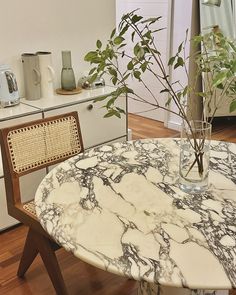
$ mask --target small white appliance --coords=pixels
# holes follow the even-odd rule
[[[3,107],[13,106],[14,105],[19,104],[20,100],[19,95],[18,88],[15,76],[14,74],[8,65],[6,65],[2,64],[1,66],[0,64],[0,106]]]

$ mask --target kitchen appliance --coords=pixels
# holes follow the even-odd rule
[[[2,64],[1,66],[0,64],[0,106],[3,107],[7,107],[19,104],[20,100],[19,95],[18,88],[15,76],[9,66],[7,65]]]

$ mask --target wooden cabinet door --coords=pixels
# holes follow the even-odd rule
[[[10,216],[9,216],[7,211],[6,196],[4,180],[4,178],[0,178],[0,231],[1,231],[11,226],[12,226],[19,222],[18,221]]]

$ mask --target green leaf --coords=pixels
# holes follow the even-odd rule
[[[134,30],[131,35],[131,37],[132,43],[134,41],[134,37],[136,32]]]
[[[120,49],[125,46],[128,45],[124,43],[122,44],[117,48]]]
[[[98,49],[100,49],[102,46],[102,42],[99,40],[97,40],[96,44]]]
[[[183,97],[186,96],[187,92],[188,92],[189,88],[187,85],[184,89],[183,93]]]
[[[233,100],[230,104],[230,112],[232,112],[236,110],[236,100]]]
[[[108,101],[106,105],[107,110],[108,109],[113,105],[114,105],[114,103],[116,99],[117,98],[113,97],[109,100]]]
[[[147,68],[148,64],[148,63],[146,60],[140,67],[143,73],[144,72],[145,72]]]
[[[133,73],[135,78],[139,80],[140,80],[141,72],[139,71],[134,71],[134,73]]]
[[[196,35],[193,39],[193,40],[195,43],[199,43],[203,41],[203,36],[199,35],[197,37]]]
[[[132,60],[128,63],[127,68],[128,70],[132,70],[134,66]]]
[[[181,91],[176,94],[179,100],[180,100],[180,99],[182,96],[182,92]]]
[[[176,64],[174,65],[174,69],[178,68],[179,67],[184,65],[184,62],[182,57],[178,57],[177,60]]]
[[[140,46],[138,43],[134,46],[134,47],[133,51],[135,55],[136,56],[137,56]]]
[[[96,69],[97,68],[92,68],[89,72],[89,76],[93,74]]]
[[[146,32],[143,36],[149,39],[151,39],[152,38],[150,29],[149,31]]]
[[[110,94],[107,95],[95,98],[93,101],[94,102],[102,101],[106,99]]]
[[[145,52],[143,48],[137,43],[134,48],[134,53],[135,55],[139,60],[142,59],[145,54]]]
[[[178,49],[178,53],[180,53],[182,50],[183,42],[179,45]]]
[[[233,60],[232,63],[232,69],[233,73],[236,73],[236,60]]]
[[[134,93],[133,89],[126,87],[126,93],[134,94]]]
[[[214,78],[213,81],[213,87],[216,87],[224,81],[225,81],[225,80],[227,76],[227,71],[222,71],[218,73],[217,73]]]
[[[196,92],[197,95],[201,97],[207,97],[207,93],[203,92]]]
[[[122,109],[118,107],[115,108],[121,113],[125,114],[125,111]]]
[[[97,79],[98,75],[96,72],[95,74],[94,74],[89,78],[89,82],[92,83]]]
[[[176,56],[174,56],[170,58],[168,62],[168,66],[173,65],[173,64],[175,60]]]
[[[99,57],[96,57],[92,58],[90,62],[92,63],[99,64],[101,63],[102,59]]]
[[[127,25],[125,25],[123,29],[121,31],[119,35],[120,36],[124,35],[128,29],[129,27],[128,23]]]
[[[163,89],[159,92],[161,93],[170,92],[170,90],[168,89]]]
[[[119,45],[126,39],[122,38],[124,37],[119,36],[115,37],[114,42],[115,45]]]
[[[172,99],[172,97],[169,97],[165,104],[166,107],[169,106]]]
[[[114,115],[119,118],[121,118],[120,112],[116,111],[115,113],[114,111]]]
[[[161,16],[159,17],[155,17],[146,19],[143,21],[142,22],[143,24],[149,22],[149,24],[151,24],[157,21],[162,18]]]
[[[182,57],[178,57],[177,62],[180,66],[183,66],[184,65],[184,61]]]
[[[104,115],[104,118],[107,118],[115,115],[116,117],[121,118],[121,117],[120,113],[116,110],[115,109],[111,109],[111,111],[110,109],[108,113]]]
[[[223,90],[224,89],[224,85],[221,83],[217,85],[217,88]]]
[[[117,71],[113,68],[109,67],[111,68],[108,68],[109,74],[115,77],[117,77]]]
[[[113,85],[116,85],[118,80],[117,77],[113,77],[112,80]]]
[[[111,111],[107,113],[104,115],[104,118],[106,118],[110,117],[114,115],[114,112]]]
[[[85,61],[91,61],[98,56],[98,55],[97,51],[91,51],[87,53],[84,58]]]
[[[114,28],[110,36],[110,38],[111,40],[114,36],[116,32],[116,28]]]
[[[142,19],[144,18],[142,16],[134,15],[131,20],[133,24],[134,24],[141,20]]]

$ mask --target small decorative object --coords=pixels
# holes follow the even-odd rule
[[[92,77],[88,76],[83,76],[79,79],[78,84],[78,86],[83,88],[84,89],[91,89],[103,87],[105,86],[105,80],[101,77],[97,77],[96,80],[91,83],[90,82],[90,78]]]
[[[62,51],[62,63],[61,80],[61,88],[64,90],[71,91],[75,89],[76,89],[76,85],[74,72],[72,67],[71,58],[71,51]]]
[[[39,66],[41,77],[41,97],[45,97],[45,98],[49,97],[53,97],[54,93],[54,89],[53,84],[55,77],[55,73],[53,68],[52,67],[52,56],[51,52],[48,52],[40,51],[35,54],[38,56],[39,62]]]
[[[211,124],[207,122],[195,120],[193,121],[183,123],[181,133],[180,153],[179,176],[179,184],[181,189],[186,192],[191,193],[200,193],[206,190],[208,186],[209,163],[210,155],[211,128]]]
[[[20,56],[22,57],[23,69],[24,76],[25,92],[25,98],[28,100],[35,100],[40,99],[41,95],[41,90],[40,86],[41,80],[41,76],[39,66],[39,59],[37,55],[33,53],[24,53]]]
[[[154,17],[146,19],[136,14],[136,10],[123,15],[117,31],[113,29],[110,38],[104,46],[101,41],[97,39],[96,49],[87,53],[84,59],[94,65],[90,72],[91,77],[90,82],[107,73],[116,88],[113,92],[102,98],[108,112],[105,117],[115,116],[120,117],[124,112],[116,103],[116,99],[122,95],[148,105],[152,110],[160,108],[180,117],[184,122],[180,150],[179,185],[182,190],[192,193],[200,193],[207,189],[211,124],[218,107],[226,100],[230,103],[230,112],[236,111],[236,42],[228,39],[220,32],[212,31],[208,34],[195,36],[192,41],[199,50],[195,52],[194,56],[186,56],[185,50],[188,37],[187,31],[185,40],[178,46],[176,54],[169,59],[167,70],[158,47],[158,43],[155,39],[157,31],[163,30],[163,28],[158,28],[157,23],[162,17]],[[198,119],[205,122],[192,122],[195,118],[188,106],[189,98],[191,98],[191,104],[195,105],[193,98],[201,102],[203,110]],[[188,85],[182,85],[180,81],[170,81],[169,71],[181,70],[187,75]],[[136,80],[148,91],[152,98],[151,102],[140,94],[139,89],[132,89],[130,78]],[[188,62],[190,57],[195,64],[196,70],[194,79],[189,79]],[[203,78],[204,87],[200,91],[196,82],[199,78]],[[160,95],[167,94],[164,107],[160,102]],[[148,82],[146,72],[153,77],[153,88]],[[119,67],[119,58],[125,58],[126,66]],[[130,38],[133,43],[133,48],[127,45],[126,38]],[[210,105],[215,106],[211,110],[211,118],[208,117]],[[172,102],[175,106],[175,110],[168,108]],[[209,1],[215,5],[219,5],[220,1]],[[160,94],[155,90],[161,87]]]

